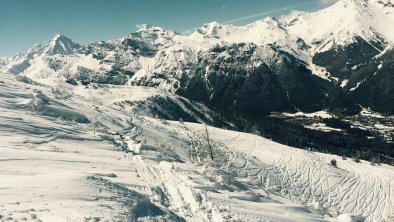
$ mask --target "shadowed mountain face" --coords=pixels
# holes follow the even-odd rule
[[[372,42],[368,42],[358,37],[356,42],[344,47],[337,47],[325,52],[315,54],[313,58],[313,62],[318,65],[326,68],[333,77],[337,78],[329,90],[328,95],[330,102],[329,108],[345,110],[350,114],[356,113],[360,110],[359,106],[365,107],[369,107],[379,112],[391,113],[394,112],[394,78],[393,49],[384,50],[383,43]]]
[[[354,42],[348,45],[344,46],[337,46],[327,51],[316,53],[313,57],[312,62],[317,65],[326,68],[330,72],[331,76],[343,79],[347,79],[352,78],[352,74],[356,67],[368,63],[375,56],[381,52],[384,48],[384,43],[380,42],[369,42],[358,36],[356,36]]]
[[[390,50],[384,54],[379,58],[371,62],[367,65],[360,69],[360,73],[365,75],[363,82],[351,93],[351,98],[357,103],[361,104],[365,107],[370,107],[380,112],[394,112],[394,50]]]
[[[47,53],[50,55],[57,55],[55,54],[62,55],[67,55],[75,53],[81,46],[70,39],[62,35],[57,35],[49,42],[49,46],[47,49]]]
[[[375,110],[381,112],[394,112],[394,50],[388,50],[386,53],[363,64],[360,67],[353,71],[350,79],[344,90],[346,94],[346,99],[352,103],[359,104],[364,107],[370,107]]]
[[[325,82],[315,76],[306,68],[304,64],[293,56],[287,53],[276,49],[272,47],[260,48],[253,44],[236,44],[228,46],[220,46],[213,48],[205,55],[199,57],[197,65],[190,76],[192,76],[183,87],[177,91],[180,95],[218,107],[224,110],[232,110],[259,114],[268,113],[272,111],[293,111],[297,109],[308,111],[322,109],[326,99],[324,94],[325,88]],[[272,63],[265,62],[263,57],[260,53],[267,53],[272,55],[271,59]]]

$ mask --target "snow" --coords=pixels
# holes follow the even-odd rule
[[[207,152],[204,125],[196,123],[184,123],[155,119],[144,116],[144,112],[135,113],[132,108],[116,105],[121,101],[142,101],[153,96],[172,96],[162,91],[142,87],[120,86],[100,86],[94,87],[74,86],[57,79],[35,79],[34,85],[17,81],[14,76],[1,74],[0,79],[0,197],[0,216],[6,220],[76,221],[80,220],[95,221],[152,221],[293,221],[334,221],[357,217],[365,217],[367,221],[380,221],[393,215],[394,186],[394,168],[386,165],[374,166],[365,161],[358,163],[332,155],[316,153],[285,146],[255,135],[208,127],[209,136],[213,149],[215,161],[211,161]],[[38,98],[46,102],[38,110],[29,105]],[[69,117],[70,113],[86,118],[88,122],[78,121]],[[337,159],[338,169],[328,164],[331,159]],[[302,114],[316,116],[328,116],[325,111],[314,114]]]
[[[346,86],[349,80],[346,79],[342,81],[340,86],[343,88]]]
[[[197,56],[216,44],[253,43],[259,46],[253,57],[257,67],[261,61],[273,66],[280,62],[271,46],[275,46],[304,60],[313,73],[325,79],[334,79],[324,68],[311,64],[312,53],[329,49],[334,46],[351,43],[357,34],[371,41],[382,35],[389,43],[384,51],[391,49],[394,38],[393,29],[387,28],[394,24],[394,11],[387,1],[367,0],[341,0],[329,8],[313,13],[295,12],[279,21],[273,18],[267,18],[245,26],[224,25],[216,22],[207,24],[189,35],[182,35],[154,26],[142,25],[137,32],[121,39],[91,44],[92,53],[86,55],[87,46],[82,46],[59,34],[44,45],[35,45],[28,52],[0,60],[0,77],[0,197],[0,220],[55,221],[293,221],[377,221],[388,220],[394,216],[394,167],[385,165],[373,166],[367,161],[356,163],[337,156],[306,151],[279,144],[255,135],[208,127],[215,160],[211,162],[207,149],[205,127],[198,123],[184,123],[151,118],[157,105],[147,100],[157,97],[169,98],[187,113],[199,112],[210,120],[207,107],[195,105],[191,108],[173,93],[178,79],[187,74],[190,66],[198,62]],[[122,86],[92,84],[86,87],[67,84],[62,80],[84,68],[98,75],[105,75],[118,65],[135,74],[129,82],[156,78],[156,73],[169,72],[167,80],[154,82],[159,89],[126,85]],[[121,44],[127,37],[144,42],[154,51],[155,55],[144,55]],[[331,114],[324,110],[313,113],[286,113],[287,117],[332,118]],[[340,131],[322,124],[315,124],[307,127],[329,131]],[[364,109],[360,115],[382,118],[377,114]],[[378,124],[374,126],[383,131],[392,131],[393,127]],[[297,39],[302,39],[310,48],[300,48]],[[336,159],[338,168],[329,164],[332,159]],[[347,80],[342,80],[341,87],[347,86]],[[104,59],[97,59],[94,54],[101,54]],[[230,56],[224,53],[219,56]]]
[[[363,80],[359,82],[355,85],[357,86],[355,86],[350,89],[350,91],[353,91],[357,89],[365,80]]]
[[[330,78],[330,73],[323,67],[318,66],[312,63],[312,58],[310,58],[309,61],[309,68],[312,72],[313,74],[318,76],[323,79],[329,80]]]
[[[326,124],[322,123],[312,123],[314,124],[305,126],[305,128],[314,129],[312,130],[317,130],[325,132],[329,132],[334,131],[340,132],[343,130],[331,127],[328,127]]]
[[[366,108],[363,108],[361,112],[360,111],[360,115],[365,116],[369,116],[375,118],[385,118],[385,117],[378,113]]]
[[[296,117],[301,116],[311,118],[317,117],[324,118],[331,118],[333,117],[332,114],[329,113],[325,110],[321,110],[323,111],[319,111],[311,113],[305,113],[301,112],[293,113],[283,113],[283,115],[291,117]]]
[[[66,55],[73,54],[79,46],[78,44],[74,42],[70,39],[62,35],[58,34],[57,34],[50,40],[47,46],[45,51],[49,54],[52,55],[57,54]]]
[[[6,66],[9,62],[10,59],[6,57],[0,57],[0,69],[1,71],[2,67]]]
[[[394,127],[386,126],[382,124],[375,124],[374,127],[380,130],[382,130],[390,132],[394,131]]]
[[[339,216],[338,215],[337,221],[340,222],[357,222],[364,221],[364,218],[363,217],[359,217],[347,214],[343,214]]]
[[[283,17],[281,20],[285,25],[286,29],[293,35],[300,37],[305,40],[308,44],[313,45],[318,42],[315,46],[315,50],[320,51],[324,51],[336,45],[344,45],[353,42],[355,36],[360,36],[368,40],[378,40],[379,35],[381,35],[390,42],[394,42],[394,34],[393,29],[388,28],[394,23],[394,7],[383,7],[378,1],[372,0],[341,0],[329,7],[316,12],[309,13],[303,12],[294,12],[288,16]]]

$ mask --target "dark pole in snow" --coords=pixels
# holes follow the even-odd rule
[[[208,129],[206,124],[204,124],[205,129],[206,133],[207,140],[209,151],[210,149],[210,155],[213,162],[214,159],[213,152],[212,148],[210,144]]]

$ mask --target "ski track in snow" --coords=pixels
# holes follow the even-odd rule
[[[201,124],[166,121],[133,115],[132,109],[118,107],[114,103],[124,100],[142,100],[153,95],[161,95],[160,90],[122,86],[110,86],[106,88],[86,89],[82,86],[75,87],[53,80],[45,82],[38,86],[19,82],[9,75],[0,75],[0,221],[16,220],[39,221],[244,221],[335,221],[336,216],[343,213],[365,216],[368,221],[381,221],[393,215],[394,185],[394,170],[388,165],[372,166],[367,162],[357,163],[332,155],[316,153],[284,146],[254,135],[208,127],[209,135],[214,150],[215,162],[208,161],[206,146],[196,146],[204,143],[205,129]],[[116,132],[124,131],[125,138],[136,133],[144,142],[139,153],[122,152],[132,148]],[[34,93],[33,89],[38,89],[50,100],[37,111],[33,111],[33,101],[41,100]],[[58,100],[50,88],[54,86],[70,95]],[[78,122],[69,118],[71,113],[86,118],[88,122]],[[337,159],[338,169],[328,164],[331,159]],[[94,118],[100,123],[93,129]],[[62,112],[47,112],[51,109]],[[191,158],[193,152],[197,153],[195,157]]]

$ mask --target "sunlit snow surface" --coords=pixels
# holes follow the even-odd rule
[[[175,96],[155,89],[125,86],[72,86],[60,80],[48,79],[34,85],[16,81],[13,75],[0,74],[0,220],[33,221],[229,221],[342,221],[364,217],[368,221],[381,221],[394,215],[394,168],[386,165],[374,166],[364,160],[359,163],[336,156],[306,151],[285,146],[254,135],[207,127],[215,159],[213,164],[209,159],[204,124],[174,122],[145,117],[143,108],[119,106],[120,101],[142,101],[152,96]],[[337,160],[337,168],[330,165],[332,158]]]

